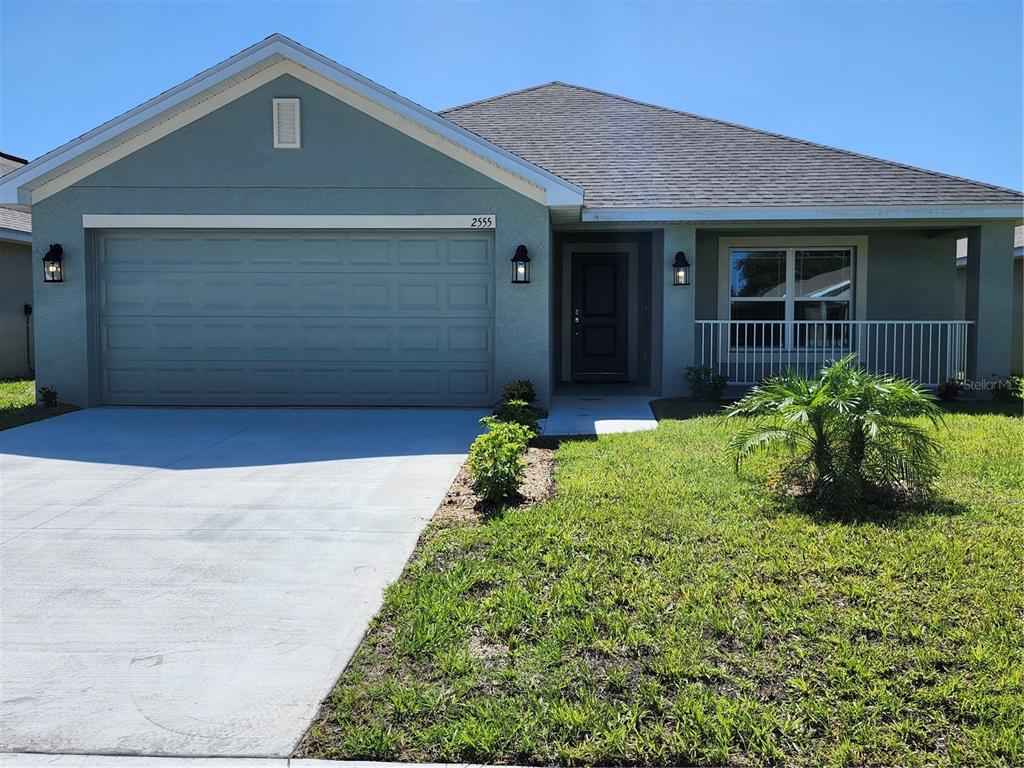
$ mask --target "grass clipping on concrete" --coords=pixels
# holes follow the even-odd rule
[[[670,765],[1019,765],[1024,763],[1024,473],[1021,466],[1024,421],[1003,415],[950,415],[936,434],[944,447],[937,501],[898,513],[863,510],[839,519],[765,489],[779,465],[777,457],[762,457],[737,478],[725,448],[732,426],[663,405],[659,430],[563,444],[557,453],[557,496],[550,501],[489,516],[447,516],[433,522],[401,580],[392,587],[361,648],[328,697],[300,749],[301,755],[345,759],[531,764]]]

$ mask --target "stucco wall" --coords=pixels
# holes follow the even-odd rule
[[[39,288],[37,299],[37,378],[56,387],[65,401],[82,405],[96,403],[95,371],[90,371],[89,272],[86,266],[88,238],[82,227],[81,214],[181,213],[200,214],[495,214],[496,381],[499,387],[511,378],[531,377],[545,403],[550,389],[550,225],[546,208],[296,79],[285,75],[33,206],[35,256],[40,259],[49,242],[64,245],[66,282]],[[274,150],[272,144],[271,101],[275,97],[302,98],[302,149]],[[510,259],[519,243],[526,244],[533,260],[531,285],[512,285]]]
[[[698,231],[696,245],[697,258],[694,273],[696,319],[717,319],[719,292],[719,238],[723,236],[751,237],[760,234],[772,237],[791,236],[796,243],[803,236],[821,237],[833,233],[868,238],[868,255],[865,284],[854,289],[866,291],[867,315],[858,319],[955,319],[955,240],[929,237],[924,230],[905,229],[861,230],[846,228],[839,230],[816,228],[797,232],[779,229],[763,230]]]
[[[930,237],[925,230],[881,230],[869,233],[869,256],[867,274],[867,319],[942,320],[955,319],[955,239]]]
[[[1012,300],[1012,327],[1010,369],[1011,373],[1018,375],[1024,375],[1024,259],[1016,258],[1013,265]],[[955,307],[956,319],[966,319],[966,293],[967,271],[966,267],[959,267],[956,273],[956,292]]]
[[[24,314],[24,304],[33,304],[32,289],[32,270],[31,247],[26,244],[0,242],[0,378],[26,377],[30,375],[29,360],[26,347],[26,318]],[[31,336],[31,320],[29,330]]]

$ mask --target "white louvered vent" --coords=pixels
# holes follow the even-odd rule
[[[273,102],[274,148],[301,148],[300,99],[296,98],[274,98]]]

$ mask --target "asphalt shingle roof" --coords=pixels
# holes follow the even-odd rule
[[[25,233],[31,233],[31,213],[0,208],[0,228]],[[0,176],[5,175],[25,165],[27,161],[17,157],[0,152]]]
[[[442,111],[441,116],[584,189],[587,208],[636,207],[979,204],[1023,202],[1020,192],[913,167],[653,105],[565,83],[555,82]]]

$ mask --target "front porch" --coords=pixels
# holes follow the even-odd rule
[[[685,368],[702,365],[727,378],[733,393],[790,369],[809,377],[827,363],[854,352],[864,368],[916,381],[930,388],[952,379],[977,383],[1010,373],[1010,344],[1021,344],[1011,318],[1011,225],[1000,223],[973,225],[948,223],[943,227],[888,223],[854,226],[817,223],[777,225],[734,223],[706,226],[665,222],[644,227],[577,226],[554,233],[550,276],[553,305],[551,332],[552,390],[561,395],[675,396],[687,394]],[[967,238],[968,266],[957,300],[956,239]],[[674,282],[672,264],[681,252],[692,266],[687,281]]]

